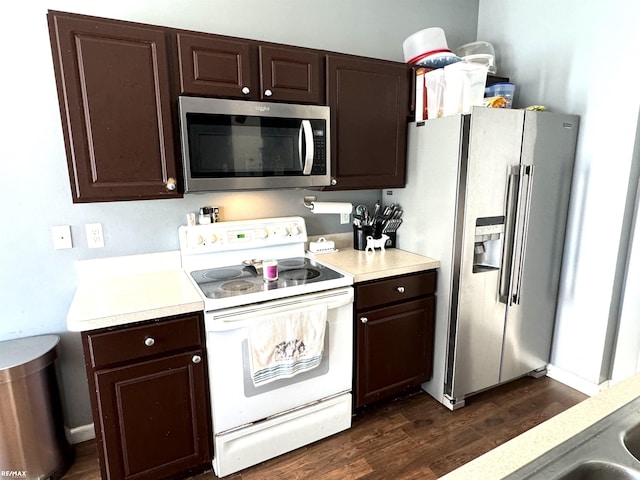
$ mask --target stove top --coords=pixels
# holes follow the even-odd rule
[[[204,298],[206,311],[252,304],[270,300],[311,293],[352,285],[354,279],[304,255],[307,238],[305,221],[302,217],[280,217],[263,219],[217,223],[179,228],[182,265]],[[260,261],[274,258],[278,263],[278,280],[268,282],[263,278]]]
[[[286,288],[342,278],[344,275],[303,256],[278,260],[278,279],[274,281],[264,281],[260,267],[240,265],[191,271],[191,276],[206,297],[212,299],[216,299]]]

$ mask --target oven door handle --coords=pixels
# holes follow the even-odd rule
[[[304,152],[303,175],[310,175],[312,170],[314,155],[314,148],[313,133],[310,121],[308,120],[302,120],[299,131],[299,157],[302,162]]]
[[[207,332],[222,332],[246,328],[258,320],[262,316],[270,316],[275,314],[288,312],[292,310],[298,310],[317,305],[326,305],[328,310],[330,310],[353,303],[353,291],[351,287],[348,289],[319,295],[315,298],[310,300],[294,300],[282,303],[275,306],[246,306],[212,314],[206,313],[205,318],[206,328]]]

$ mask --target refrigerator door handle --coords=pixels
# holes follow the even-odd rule
[[[516,260],[516,250],[515,246],[517,223],[520,207],[520,193],[522,188],[523,178],[523,167],[520,165],[510,167],[507,182],[505,225],[503,253],[499,281],[499,289],[498,296],[500,302],[509,305],[513,304],[514,268]]]
[[[522,239],[520,243],[518,257],[518,270],[515,288],[513,295],[513,302],[516,304],[520,304],[522,282],[528,234],[528,233],[531,204],[534,176],[534,165],[529,165],[524,168],[524,173],[523,177],[528,177],[526,197],[523,216],[522,235]]]

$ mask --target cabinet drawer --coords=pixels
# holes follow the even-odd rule
[[[173,319],[169,319],[133,327],[87,334],[87,342],[90,361],[94,369],[117,363],[140,359],[146,357],[199,346],[203,343],[200,325],[200,313]]]
[[[357,310],[403,301],[413,298],[434,294],[436,290],[436,270],[414,274],[399,276],[360,285],[356,285],[356,306]]]

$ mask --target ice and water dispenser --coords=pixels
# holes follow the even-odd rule
[[[494,217],[481,217],[476,220],[474,243],[474,250],[473,273],[478,273],[498,270],[501,268],[502,250],[505,226],[505,216],[496,216]]]

